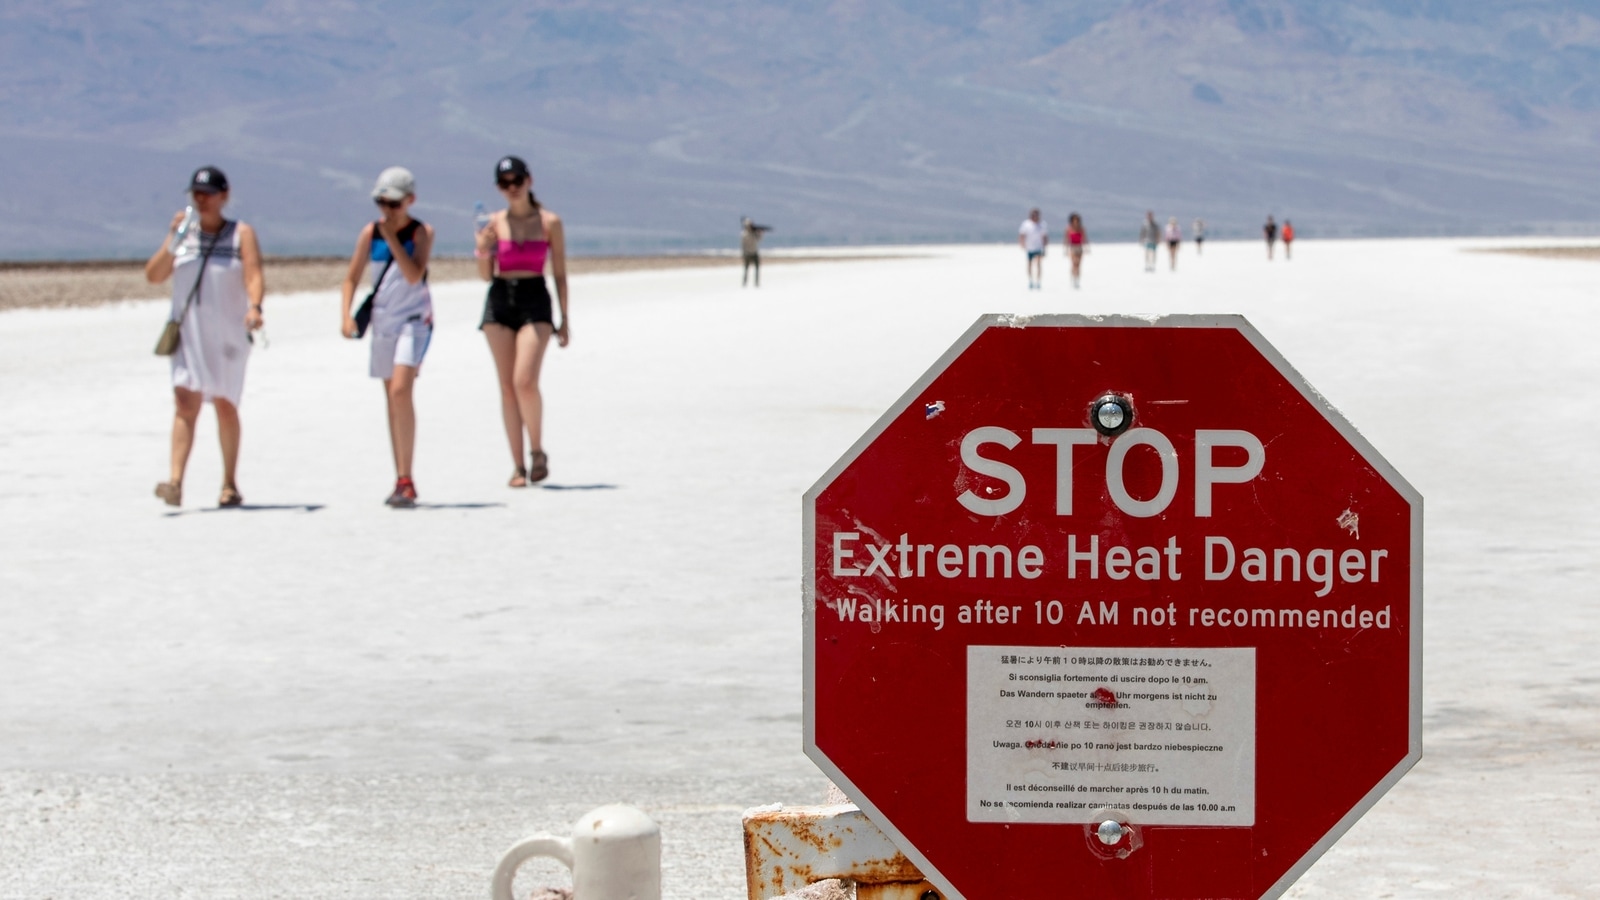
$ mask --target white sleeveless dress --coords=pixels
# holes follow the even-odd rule
[[[239,406],[251,346],[245,321],[249,306],[236,221],[226,221],[216,236],[204,235],[198,227],[193,228],[176,251],[173,274],[172,318],[179,317],[201,270],[201,258],[205,249],[210,248],[199,292],[182,323],[180,346],[171,359],[172,385],[200,393],[208,400],[220,398]]]

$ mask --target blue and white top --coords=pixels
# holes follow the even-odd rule
[[[395,334],[408,322],[432,323],[431,293],[425,277],[416,284],[409,283],[398,264],[391,264],[391,253],[387,242],[375,224],[373,225],[369,264],[376,292],[371,326],[378,334]],[[415,254],[415,234],[423,225],[422,221],[413,219],[397,236],[409,256]]]

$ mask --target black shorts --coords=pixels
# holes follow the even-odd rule
[[[480,328],[488,324],[499,324],[515,332],[528,324],[543,323],[554,325],[552,313],[552,302],[543,276],[512,279],[495,278],[489,287]]]

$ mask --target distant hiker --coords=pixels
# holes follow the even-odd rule
[[[1155,271],[1157,263],[1157,249],[1161,236],[1161,231],[1152,211],[1147,211],[1145,218],[1140,228],[1140,240],[1144,248],[1144,271],[1150,273]]]
[[[199,414],[208,400],[215,411],[223,460],[222,488],[218,501],[219,507],[239,507],[243,501],[235,482],[242,427],[238,411],[251,344],[250,332],[263,327],[262,307],[265,290],[261,253],[255,231],[246,223],[224,219],[222,212],[229,199],[229,181],[221,170],[207,165],[193,172],[189,189],[191,209],[174,214],[166,240],[146,263],[145,276],[152,285],[173,278],[170,322],[178,322],[179,340],[169,356],[175,407],[171,436],[170,479],[155,486],[155,495],[171,506],[182,505],[182,484]]]
[[[1192,222],[1192,231],[1196,249],[1197,256],[1201,254],[1205,237],[1205,224],[1203,219],[1197,218]]]
[[[1165,230],[1164,236],[1169,250],[1169,271],[1175,271],[1176,257],[1181,241],[1181,232],[1176,217],[1169,217]]]
[[[1282,238],[1284,245],[1286,261],[1292,258],[1292,245],[1295,235],[1291,221],[1286,219],[1283,224],[1282,231]]]
[[[1019,246],[1025,251],[1030,290],[1042,288],[1042,261],[1048,241],[1048,226],[1041,218],[1041,211],[1034,207],[1019,228]]]
[[[548,458],[542,446],[542,399],[540,379],[543,358],[553,334],[560,348],[569,345],[570,321],[564,247],[564,226],[560,217],[539,203],[532,190],[533,179],[526,163],[517,156],[505,156],[495,164],[495,186],[507,198],[507,209],[492,214],[487,225],[476,235],[476,253],[479,276],[490,283],[480,324],[497,370],[503,421],[515,470],[507,485],[517,489],[548,478]],[[554,280],[561,318],[559,328],[554,323],[552,301],[544,276],[547,261]],[[524,432],[530,453],[527,466],[522,462]]]
[[[1081,263],[1088,241],[1085,227],[1079,214],[1074,212],[1069,215],[1069,219],[1064,235],[1065,244],[1071,263],[1071,273],[1072,285],[1074,289],[1079,288]]]
[[[426,278],[434,234],[433,229],[408,213],[415,201],[414,178],[409,170],[396,166],[381,172],[371,195],[381,217],[361,228],[341,289],[341,333],[347,338],[359,338],[371,327],[369,375],[383,381],[391,446],[398,481],[385,504],[397,509],[416,506],[417,494],[412,475],[416,427],[413,388],[433,333],[431,292]],[[370,262],[374,271],[371,292],[359,311],[352,312],[354,294]]]
[[[1273,216],[1269,214],[1263,227],[1263,233],[1266,243],[1267,253],[1267,257],[1270,261],[1273,257],[1276,242],[1278,234],[1278,227],[1274,220]]]
[[[754,286],[760,288],[760,268],[759,245],[765,233],[772,230],[771,226],[758,225],[748,217],[742,217],[741,222],[741,245],[744,275],[741,284],[747,287],[753,267],[754,271]]]

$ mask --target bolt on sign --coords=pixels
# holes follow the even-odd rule
[[[950,898],[1277,898],[1421,757],[1421,496],[1240,316],[1116,317],[982,317],[805,495],[805,750]]]

